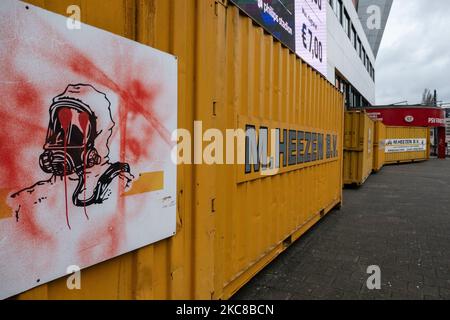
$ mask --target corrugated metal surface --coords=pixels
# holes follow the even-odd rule
[[[293,170],[276,176],[236,183],[235,167],[223,167],[219,174],[218,180],[223,182],[219,194],[228,196],[222,197],[218,204],[224,214],[216,225],[222,248],[216,250],[216,265],[224,268],[223,272],[217,272],[216,287],[224,286],[223,296],[229,297],[259,269],[269,262],[270,257],[284,250],[283,242],[293,233],[293,241],[341,200],[341,160],[314,165],[304,164],[302,170]],[[309,67],[259,28],[255,27],[251,21],[239,14],[236,8],[230,6],[226,19],[226,32],[227,36],[225,66],[220,73],[227,78],[227,82],[220,99],[226,101],[221,117],[224,126],[243,128],[246,123],[261,124],[271,128],[285,128],[303,130],[334,132],[342,139],[343,123],[343,104],[340,93]],[[342,157],[342,142],[339,140],[339,152]],[[244,168],[237,168],[242,173]]]
[[[383,166],[384,166],[385,160],[385,148],[386,130],[386,126],[380,121],[375,121],[374,132],[374,142],[373,171],[376,172],[380,171]]]
[[[240,13],[236,7],[211,0],[114,0],[106,2],[102,0],[37,0],[29,2],[62,14],[70,3],[80,5],[84,22],[177,55],[179,59],[179,126],[193,131],[193,120],[203,120],[203,128],[241,128],[248,124],[336,134],[338,158],[299,165],[272,177],[241,178],[243,166],[225,165],[181,165],[178,170],[178,234],[172,238],[82,271],[82,291],[70,291],[66,289],[66,279],[60,279],[18,296],[23,299],[88,299],[209,299],[228,298],[283,250],[342,200],[343,108],[342,94],[289,51]]]
[[[385,163],[388,164],[419,161],[428,160],[430,156],[430,132],[429,128],[425,127],[396,127],[386,126],[386,139],[426,139],[427,143],[427,151],[412,152],[392,153],[385,153]]]
[[[345,114],[344,152],[344,184],[354,184],[359,185],[363,184],[372,172],[373,162],[374,121],[372,121],[366,113],[362,111],[347,111]]]

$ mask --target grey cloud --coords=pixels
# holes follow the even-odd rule
[[[387,104],[405,100],[411,103],[419,103],[424,88],[438,89],[439,100],[450,103],[450,0],[394,0],[394,2],[377,60],[377,104]]]

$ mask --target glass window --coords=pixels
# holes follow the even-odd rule
[[[342,92],[344,93],[345,99],[345,103],[348,107],[349,99],[349,88],[347,83],[345,82],[343,82],[343,88]]]
[[[366,54],[366,68],[369,73],[370,67],[370,61],[368,56]]]
[[[360,57],[361,57],[362,51],[362,46],[360,38],[358,36],[357,43],[357,52]]]
[[[350,32],[350,19],[346,10],[344,8],[343,27],[345,32],[348,37],[350,38],[351,33]]]
[[[358,92],[356,95],[356,99],[355,106],[357,107],[361,107],[361,96]]]
[[[350,107],[354,107],[354,102],[355,98],[354,91],[353,87],[350,84],[349,91],[349,105]]]
[[[363,106],[369,106],[369,105],[368,101],[364,98],[363,99]]]
[[[361,58],[363,62],[364,66],[366,66],[366,52],[363,46],[362,51],[362,56]]]
[[[340,23],[342,24],[342,2],[341,0],[337,0],[336,2],[335,11],[337,17]]]
[[[351,40],[354,47],[356,51],[357,49],[357,36],[355,28],[352,25],[352,33],[351,33],[352,35]]]

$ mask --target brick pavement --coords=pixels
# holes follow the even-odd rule
[[[429,162],[385,167],[382,171],[370,177],[364,186],[358,189],[345,189],[344,194],[344,205],[341,211],[333,211],[282,254],[235,295],[233,299],[255,300],[262,299],[450,299],[450,160],[430,160]],[[369,276],[366,272],[369,265],[380,265],[382,289],[373,291],[367,290],[366,281]]]

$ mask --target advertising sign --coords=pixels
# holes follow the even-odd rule
[[[327,0],[295,0],[295,24],[296,28],[295,32],[296,40],[296,53],[299,56],[316,70],[326,77],[327,75],[327,20]]]
[[[0,151],[2,158],[0,171],[0,298],[6,298],[61,277],[78,268],[82,269],[142,247],[174,235],[176,230],[176,165],[171,162],[171,132],[177,128],[177,59],[173,56],[101,30],[82,24],[80,30],[67,28],[67,18],[15,0],[2,0],[0,4],[0,67],[1,73],[0,100]]]
[[[339,135],[334,132],[320,130],[309,127],[303,127],[289,128],[289,125],[272,127],[269,120],[265,121],[257,125],[249,118],[244,115],[240,115],[239,118],[246,126],[242,129],[246,131],[245,154],[245,166],[239,171],[238,178],[239,183],[245,182],[292,171],[311,166],[315,166],[325,162],[334,161],[338,160],[339,152]],[[289,141],[289,143],[283,143],[283,141]]]
[[[243,11],[251,18],[259,24],[282,43],[295,52],[295,16],[294,0],[230,0],[233,3]]]
[[[382,120],[385,125],[390,126],[401,126],[424,127],[441,127],[445,126],[445,113],[443,109],[435,107],[419,107],[413,106],[409,107],[383,107],[379,108],[375,107],[365,109],[370,114],[372,119]]]
[[[393,153],[414,152],[427,151],[427,143],[426,139],[386,139],[385,144],[385,153]]]
[[[327,75],[327,18],[326,20],[327,0],[230,0],[251,18],[259,24],[281,42],[289,48],[312,67],[326,77]]]

